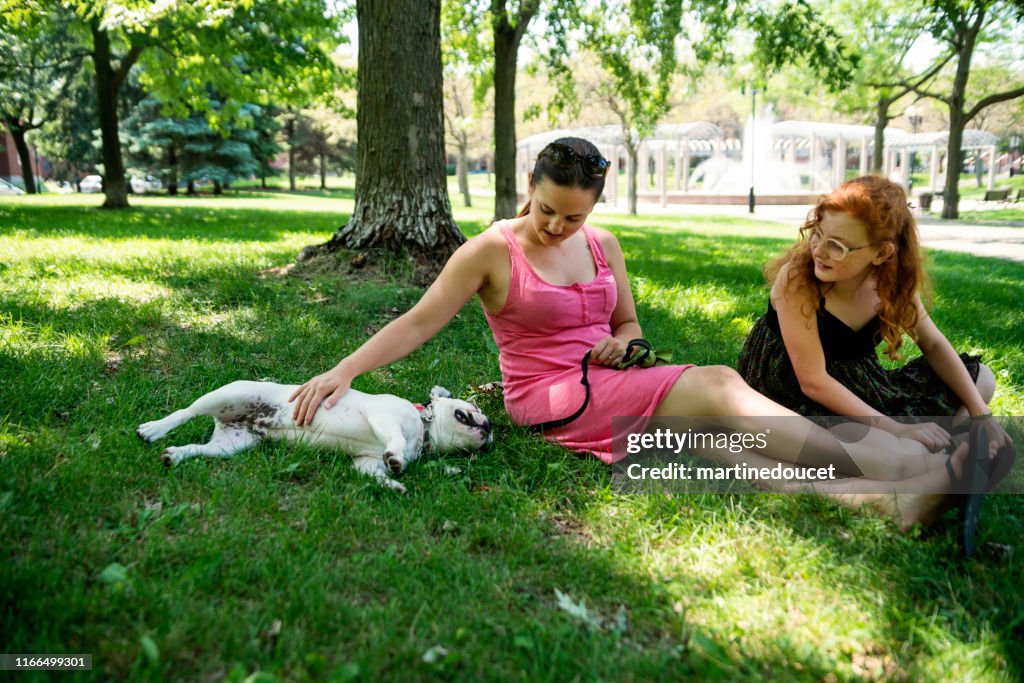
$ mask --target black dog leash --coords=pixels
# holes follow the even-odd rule
[[[580,383],[585,387],[585,395],[582,405],[570,416],[538,424],[531,425],[526,428],[533,433],[540,433],[562,427],[574,421],[582,415],[589,404],[591,393],[588,375],[590,352],[588,351],[583,356],[581,362],[582,377]],[[618,369],[623,369],[637,365],[644,367],[649,367],[655,364],[658,359],[650,343],[646,339],[639,338],[630,341],[627,345],[625,354],[622,361],[617,364]],[[642,349],[640,353],[633,353],[636,348]]]

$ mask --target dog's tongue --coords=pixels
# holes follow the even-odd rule
[[[414,407],[420,412],[422,412],[425,410],[425,406],[423,404],[417,403],[413,403]]]

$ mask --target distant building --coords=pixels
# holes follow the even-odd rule
[[[20,187],[24,187],[24,175],[21,162],[15,147],[13,136],[7,130],[0,130],[0,177],[7,181]],[[29,146],[33,176],[37,179],[45,175],[45,170],[48,165],[41,158],[35,149],[30,144]],[[41,174],[41,166],[44,170]]]

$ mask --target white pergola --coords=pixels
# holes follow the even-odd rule
[[[669,186],[667,177],[669,153],[673,154],[674,184],[676,190],[688,188],[690,160],[691,156],[708,156],[716,150],[737,146],[727,144],[722,130],[711,122],[699,121],[677,124],[664,124],[657,126],[652,137],[642,140],[638,152],[638,168],[646,168],[653,156],[656,166],[656,180],[662,206],[667,206]],[[631,164],[620,125],[603,126],[575,129],[559,129],[535,135],[517,142],[517,172],[523,176],[519,187],[527,187],[529,174],[532,170],[537,156],[547,144],[561,137],[573,136],[584,138],[594,143],[603,155],[611,162],[604,193],[606,201],[614,206],[618,200],[618,179],[620,166],[625,167],[628,176]]]
[[[904,132],[891,142],[887,139],[886,143],[887,159],[887,172],[892,168],[895,157],[899,155],[899,168],[908,169],[910,152],[918,152],[928,154],[930,158],[930,174],[929,189],[934,192],[942,189],[943,184],[941,168],[947,168],[942,162],[948,151],[949,131],[912,134]],[[994,190],[995,176],[995,157],[997,149],[998,137],[992,133],[971,129],[964,129],[961,147],[962,152],[972,150],[985,154],[989,160],[989,169],[987,183],[987,190]]]
[[[806,150],[808,154],[810,191],[829,189],[816,187],[820,171],[827,170],[825,162],[830,148],[832,153],[831,174],[831,186],[835,187],[845,181],[846,160],[849,149],[854,147],[859,149],[859,170],[862,175],[868,172],[870,155],[875,130],[872,126],[793,120],[786,120],[774,124],[771,129],[773,147],[786,162],[795,162],[797,150]],[[885,132],[886,141],[903,133],[897,129],[887,128]]]
[[[872,126],[793,120],[786,120],[769,124],[772,153],[791,167],[797,165],[797,156],[808,158],[805,166],[801,160],[799,173],[809,178],[811,193],[829,190],[845,181],[848,156],[853,149],[858,151],[860,174],[868,174],[875,130]],[[725,138],[723,130],[711,122],[698,121],[685,123],[659,125],[651,137],[641,141],[638,153],[638,168],[647,169],[654,158],[656,190],[662,206],[667,206],[670,189],[675,193],[690,193],[690,158],[721,153],[735,155],[741,148],[738,140]],[[631,168],[620,125],[609,125],[575,129],[559,129],[524,138],[517,145],[517,172],[523,177],[519,186],[525,189],[537,155],[547,144],[561,137],[574,136],[591,140],[611,163],[605,189],[605,200],[616,205],[619,194],[619,168],[624,167],[628,176]],[[930,190],[941,190],[940,163],[948,145],[949,131],[913,134],[899,128],[885,128],[882,170],[889,177],[897,178],[906,186],[909,180],[909,160],[911,152],[928,153],[931,160]],[[983,152],[994,162],[998,137],[982,131],[964,130],[962,149]],[[990,163],[987,188],[993,189],[995,163]],[[673,181],[668,180],[670,162],[673,170]]]

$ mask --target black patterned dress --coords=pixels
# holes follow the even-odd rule
[[[866,403],[887,416],[952,416],[961,405],[959,397],[946,386],[922,356],[896,369],[885,369],[880,362],[876,348],[880,340],[878,317],[856,332],[827,310],[822,296],[816,315],[820,340],[824,352],[828,374],[842,384]],[[804,416],[827,416],[835,414],[802,393],[781,335],[777,313],[769,301],[768,311],[754,323],[739,357],[738,370],[748,384],[764,395]],[[959,354],[973,381],[978,379],[981,357],[965,354]]]

